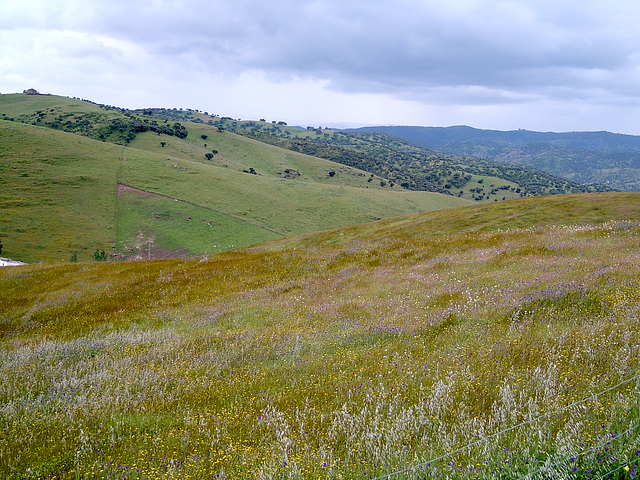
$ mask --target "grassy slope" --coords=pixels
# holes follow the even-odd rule
[[[112,241],[114,233],[114,215],[116,199],[116,176],[122,147],[108,144],[100,144],[72,134],[7,122],[0,122],[0,231],[5,247],[3,254],[16,259],[30,262],[46,259],[67,260],[73,250],[92,252],[99,247],[104,247]]]
[[[30,115],[34,112],[47,110],[49,113],[56,112],[65,112],[72,110],[76,112],[80,111],[86,113],[97,110],[97,105],[65,97],[46,95],[2,94],[0,104],[0,116],[13,117],[18,117],[22,115]]]
[[[638,430],[626,430],[639,419],[638,382],[628,382],[640,369],[638,280],[640,218],[638,193],[546,197],[414,216],[327,232],[280,244],[278,249],[227,252],[206,259],[98,264],[36,265],[0,270],[0,429],[0,475],[10,478],[37,477],[80,478],[202,478],[217,475],[239,478],[368,478],[437,457],[488,436],[496,436],[416,471],[423,478],[517,478],[552,464],[542,477],[573,478],[602,475],[616,468],[620,479],[637,468]],[[614,390],[581,402],[613,386]]]
[[[67,260],[75,250],[80,260],[89,260],[98,247],[112,253],[112,248],[129,256],[146,255],[148,242],[152,242],[151,254],[155,257],[212,253],[288,235],[321,230],[405,214],[461,205],[466,201],[445,196],[386,188],[368,180],[364,172],[327,161],[289,152],[201,124],[185,123],[190,133],[186,139],[149,132],[141,133],[126,147],[16,122],[0,121],[0,167],[2,174],[0,233],[4,239],[5,255],[28,262],[43,260]],[[1,95],[0,115],[31,118],[40,110],[44,121],[85,121],[106,123],[122,114],[87,102],[51,96]],[[116,182],[164,196],[148,198],[126,193],[116,198]],[[282,155],[291,178],[281,179]],[[212,161],[205,160],[205,152],[219,151]],[[258,175],[243,173],[252,167]]]
[[[262,146],[256,142],[225,132],[222,136],[232,136],[227,142],[235,142],[228,155],[222,146],[216,166],[189,160],[148,160],[129,155],[134,161],[124,162],[121,175],[124,180],[134,186],[146,185],[145,189],[181,199],[199,199],[199,204],[256,222],[281,234],[290,234],[300,230],[312,231],[372,220],[376,217],[396,216],[406,212],[444,208],[468,203],[467,201],[446,196],[370,187],[364,174],[357,170],[310,157],[286,153],[286,164],[302,173],[299,178],[282,180],[280,176],[280,164],[283,151],[269,147],[258,152],[251,151]],[[253,167],[259,175],[246,174],[240,171]],[[332,168],[338,173],[333,177],[328,177],[325,172]],[[149,178],[148,171],[154,171],[156,178]],[[239,166],[235,168],[223,167],[234,163]]]
[[[453,233],[488,232],[522,228],[569,225],[577,223],[599,224],[612,219],[625,220],[640,217],[639,196],[635,193],[601,193],[596,195],[582,194],[537,197],[533,199],[519,199],[473,207],[464,207],[431,212],[427,214],[393,218],[364,225],[342,228],[337,237],[335,231],[320,232],[316,234],[295,236],[255,246],[268,249],[301,246],[314,246],[318,243],[334,244],[357,239],[369,241],[382,241],[388,236],[404,235],[408,238],[422,236],[426,230],[431,235],[445,235]]]

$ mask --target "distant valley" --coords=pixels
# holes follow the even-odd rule
[[[349,130],[356,132],[379,132],[392,135],[420,146],[456,156],[466,156],[533,167],[554,175],[582,184],[603,184],[617,190],[628,191],[640,191],[640,136],[616,134],[608,132],[570,132],[566,133],[538,132],[523,130],[505,131],[483,130],[465,126],[437,127],[394,126],[380,126]]]

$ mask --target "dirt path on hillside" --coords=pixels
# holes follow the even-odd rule
[[[143,198],[158,197],[191,204],[190,202],[186,202],[182,200],[172,197],[151,192],[143,190],[127,185],[118,182],[117,193],[118,197],[119,197],[126,193],[130,193],[135,195],[139,198]]]
[[[126,193],[129,193],[135,195],[139,198],[143,198],[158,197],[176,201],[196,207],[212,211],[225,216],[248,223],[281,236],[286,236],[281,232],[279,232],[257,223],[251,222],[241,217],[224,212],[187,201],[168,196],[155,193],[143,190],[118,182],[117,187],[117,196],[119,197]]]

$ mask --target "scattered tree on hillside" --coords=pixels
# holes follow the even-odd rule
[[[99,250],[97,249],[94,253],[94,260],[97,261],[106,261],[107,259],[107,255],[104,250]]]
[[[207,159],[208,160],[212,160],[212,159],[214,155],[211,153],[206,153],[205,156]]]

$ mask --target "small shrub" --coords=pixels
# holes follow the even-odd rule
[[[94,253],[94,255],[93,256],[95,261],[106,261],[107,259],[107,255],[104,250],[99,250],[97,249]]]

